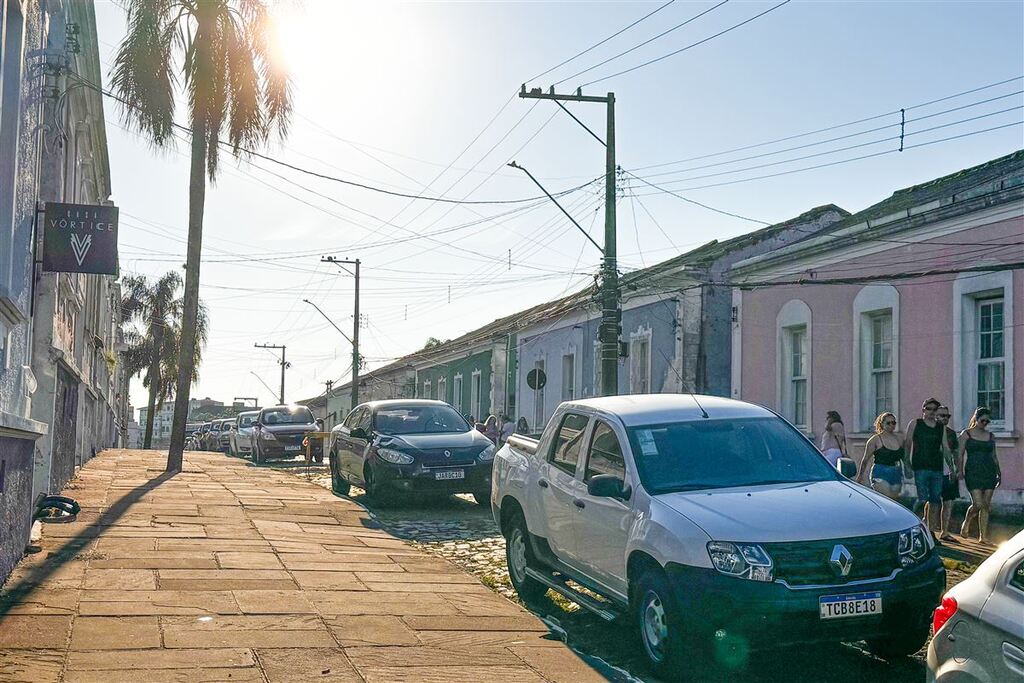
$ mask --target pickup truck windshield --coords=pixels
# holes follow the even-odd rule
[[[649,493],[654,494],[691,490],[772,484],[835,480],[839,475],[811,444],[781,419],[771,417],[734,420],[708,420],[650,425],[627,429],[641,480]]]
[[[459,413],[448,405],[415,405],[411,406],[382,408],[377,411],[374,417],[374,428],[378,433],[390,435],[434,433],[461,433],[469,431],[471,427]]]

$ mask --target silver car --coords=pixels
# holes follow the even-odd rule
[[[259,411],[251,411],[243,412],[238,415],[230,428],[230,453],[235,456],[252,453],[252,425]]]
[[[928,681],[938,683],[982,683],[1002,681],[1024,680],[1024,530],[999,547],[991,557],[981,564],[972,576],[948,591],[934,614],[933,623],[935,632],[927,653]]]

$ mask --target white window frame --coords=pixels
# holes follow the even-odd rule
[[[630,333],[629,386],[629,393],[633,394],[648,393],[653,393],[652,380],[652,331],[650,327],[639,326],[636,331]],[[646,344],[646,360],[642,362],[637,353],[639,348],[642,344]]]
[[[602,371],[601,354],[601,341],[593,341],[593,366],[592,370],[593,380],[592,394],[595,398],[601,396]]]
[[[813,346],[811,310],[805,302],[799,299],[792,299],[782,306],[776,320],[777,337],[776,356],[776,410],[803,432],[810,432],[810,426],[813,422]],[[802,331],[804,335],[804,373],[798,378],[792,377],[792,338],[795,331]],[[795,378],[805,382],[805,419],[801,425],[796,421],[793,384]]]
[[[436,383],[436,396],[437,400],[443,401],[447,402],[447,384],[446,377],[439,377]]]
[[[422,398],[427,399],[431,399],[431,390],[432,384],[430,380],[423,380],[423,393]]]
[[[900,294],[896,288],[887,284],[871,284],[862,288],[853,302],[853,357],[855,365],[852,375],[853,385],[853,425],[861,432],[873,432],[873,423],[878,414],[875,407],[872,346],[874,320],[883,315],[891,316],[892,332],[891,375],[892,379],[890,411],[897,412],[900,405],[899,384],[900,332]]]
[[[533,390],[534,394],[534,429],[539,433],[546,423],[545,404],[545,395],[546,384],[544,388]],[[545,362],[545,358],[539,358],[534,360],[534,369],[538,369],[546,373]]]
[[[1004,418],[1000,421],[994,420],[990,428],[999,435],[1006,435],[1015,431],[1016,426],[1014,408],[1014,349],[1013,270],[982,274],[974,273],[961,274],[953,283],[953,303],[954,399],[951,408],[955,419],[965,426],[977,406],[977,362],[979,357],[977,304],[979,300],[1001,297],[1003,304],[1003,343]]]
[[[562,356],[561,379],[561,389],[562,401],[574,400],[576,397],[576,377],[577,371],[576,354],[575,349],[570,348],[570,350]],[[567,360],[569,366],[567,375]]]
[[[453,397],[452,404],[461,414],[463,411],[463,375],[459,373],[453,376]]]
[[[484,422],[486,418],[482,413],[482,374],[480,370],[474,370],[471,374],[471,391],[470,404],[471,414],[477,418],[480,422]]]

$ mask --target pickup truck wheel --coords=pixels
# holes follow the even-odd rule
[[[915,620],[906,619],[904,627],[897,630],[895,635],[880,639],[867,641],[867,649],[873,654],[883,659],[891,660],[907,657],[917,652],[927,643],[930,632],[930,625],[926,615]]]
[[[341,477],[337,463],[337,454],[332,451],[329,461],[329,465],[331,474],[332,491],[339,495],[348,495],[350,492],[351,485]]]
[[[529,542],[525,519],[521,513],[517,513],[515,517],[510,521],[506,536],[506,558],[510,581],[518,594],[524,602],[528,603],[538,601],[547,591],[547,586],[528,576],[526,572],[526,568],[535,568],[536,564]]]
[[[685,680],[684,667],[682,662],[683,640],[681,636],[681,620],[675,600],[664,574],[659,569],[649,569],[640,576],[633,593],[635,597],[632,607],[634,621],[638,628],[641,644],[648,661],[655,671],[660,676],[677,680],[681,678]]]

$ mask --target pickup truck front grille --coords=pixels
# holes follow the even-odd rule
[[[840,585],[848,582],[889,577],[900,565],[898,555],[898,533],[871,536],[825,540],[761,544],[773,560],[775,578],[785,580],[790,586],[813,585]],[[841,544],[848,550],[852,558],[850,573],[844,577],[831,565],[830,560],[834,547]]]

